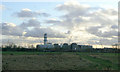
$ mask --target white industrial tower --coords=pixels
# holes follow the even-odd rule
[[[44,45],[48,44],[47,43],[47,33],[45,33],[44,36]]]

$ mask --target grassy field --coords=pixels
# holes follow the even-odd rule
[[[116,70],[120,69],[119,67],[118,69],[118,54],[116,53],[89,53],[73,52],[2,52],[3,56],[2,55],[3,59],[2,64],[3,62],[2,66],[3,70]]]

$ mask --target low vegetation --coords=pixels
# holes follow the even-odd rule
[[[116,70],[120,69],[118,65],[118,57],[119,53],[96,53],[80,52],[20,52],[4,51],[6,52],[2,52],[3,56],[3,64],[2,66],[3,70]]]

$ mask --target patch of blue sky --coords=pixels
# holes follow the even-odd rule
[[[14,23],[18,25],[22,23],[23,21],[23,19],[20,19],[14,16],[15,11],[16,12],[20,12],[22,9],[27,8],[32,10],[33,11],[40,11],[48,13],[52,16],[48,17],[37,17],[38,20],[42,23],[44,23],[44,20],[48,19],[53,18],[59,19],[60,16],[64,14],[64,12],[60,11],[60,12],[56,10],[55,9],[56,5],[61,4],[63,4],[63,2],[3,2],[2,4],[4,5],[6,9],[4,11],[3,9],[2,18],[2,22],[10,22]],[[112,2],[114,1],[104,2],[89,2],[85,1],[87,2],[79,2],[82,4],[87,4],[91,6],[92,7],[96,8],[96,9],[100,7],[100,5],[104,5],[113,6],[115,8],[117,8],[118,4],[117,6],[117,1]]]
[[[6,22],[11,22],[17,24],[19,24],[23,22],[23,20],[16,17],[14,15],[15,12],[20,12],[22,9],[27,8],[33,11],[40,11],[45,12],[51,15],[52,16],[48,17],[49,18],[56,18],[60,16],[61,14],[62,16],[62,12],[58,12],[54,9],[58,3],[59,4],[61,3],[59,2],[60,3],[56,2],[4,2],[2,3],[6,8],[7,9],[3,10],[2,18],[4,19],[1,21]],[[41,22],[46,19],[47,17],[38,17],[37,19]]]

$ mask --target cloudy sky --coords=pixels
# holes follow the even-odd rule
[[[69,1],[65,1],[57,2],[58,1],[50,2],[3,2],[0,6],[0,11],[2,11],[2,20],[0,20],[0,26],[2,30],[3,31],[0,30],[2,38],[0,38],[3,44],[7,44],[8,42],[13,43],[20,45],[34,44],[34,45],[43,43],[43,34],[46,33],[48,34],[48,42],[55,43],[71,43],[75,42],[79,44],[85,44],[92,45],[95,47],[101,47],[101,45],[105,46],[109,46],[118,42],[118,1],[114,0],[110,0],[109,2],[99,1],[100,2],[89,1],[91,2],[86,1],[82,2],[78,0]]]

